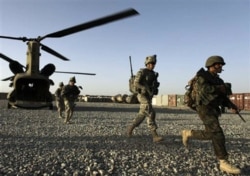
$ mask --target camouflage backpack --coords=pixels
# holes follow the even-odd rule
[[[135,81],[135,79],[136,75],[131,75],[130,79],[129,80],[129,88],[130,92],[134,94],[138,94],[139,92],[134,83]],[[140,69],[140,72],[141,70],[143,77],[145,73],[144,74],[144,69]]]
[[[138,93],[135,86],[134,85],[135,75],[134,75],[130,77],[129,82],[129,88],[130,92],[134,94]]]
[[[187,86],[185,87],[186,91],[184,95],[184,104],[185,104],[192,109],[196,111],[196,106],[198,101],[197,99],[200,95],[200,93],[199,88],[197,83],[198,81],[199,76],[203,77],[204,78],[208,79],[207,77],[211,74],[207,74],[207,72],[203,69],[205,68],[201,68],[191,80],[189,81]]]
[[[196,110],[196,99],[198,92],[198,88],[197,84],[198,76],[196,75],[187,83],[189,84],[185,86],[186,91],[184,95],[184,104],[186,105],[193,110],[197,111]]]

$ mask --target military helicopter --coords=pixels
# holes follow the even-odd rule
[[[52,103],[53,99],[49,89],[50,85],[54,85],[53,80],[48,78],[54,73],[62,73],[77,74],[96,75],[92,73],[68,72],[60,71],[56,71],[55,65],[50,63],[46,65],[40,70],[39,62],[40,60],[40,49],[41,49],[65,61],[70,60],[59,53],[40,42],[46,38],[59,38],[91,28],[122,19],[139,14],[137,11],[131,8],[126,10],[97,19],[71,27],[55,32],[43,36],[39,36],[36,38],[18,37],[4,36],[0,36],[0,38],[15,40],[19,40],[27,43],[28,48],[27,53],[26,66],[24,66],[17,61],[10,58],[4,54],[0,53],[0,57],[9,63],[9,67],[12,72],[15,75],[2,80],[2,81],[11,80],[10,86],[15,88],[7,95],[8,103],[7,108],[18,108],[35,109],[48,107],[49,109],[53,109],[53,105]]]

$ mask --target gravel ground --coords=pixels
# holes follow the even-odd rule
[[[186,109],[168,108],[159,107],[155,108],[157,113],[158,133],[164,137],[164,142],[156,144],[152,142],[152,138],[149,132],[145,121],[136,129],[132,138],[127,138],[125,135],[126,128],[135,116],[140,105],[119,104],[111,103],[91,103],[81,102],[77,103],[76,110],[71,124],[64,124],[62,119],[57,118],[57,110],[38,110],[6,109],[6,101],[2,100],[0,103],[0,140],[1,144],[0,155],[0,175],[41,175],[45,176],[54,175],[77,175],[138,176],[186,175],[188,176],[199,175],[203,176],[210,175],[218,176],[227,174],[220,171],[210,141],[191,141],[188,150],[182,145],[180,133],[181,129],[203,129],[202,125],[196,114],[191,111]],[[221,118],[221,126],[223,127],[226,138],[227,149],[230,154],[230,162],[242,169],[242,175],[250,175],[250,111],[242,111],[241,113],[248,123],[243,123],[237,115],[229,113],[224,114]]]

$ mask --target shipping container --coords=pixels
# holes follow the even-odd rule
[[[185,106],[184,103],[184,95],[176,95],[176,106],[179,107],[184,107]]]
[[[162,95],[162,106],[168,106],[168,95]]]
[[[155,97],[155,101],[156,99],[155,105],[158,106],[162,106],[162,95],[158,95],[156,96]]]
[[[232,102],[241,110],[245,109],[244,108],[244,94],[242,93],[237,93],[230,95],[230,97],[229,97]]]
[[[171,107],[176,107],[177,105],[176,96],[177,98],[176,94],[172,95],[168,95],[168,106]]]
[[[244,93],[244,110],[250,110],[250,93]]]
[[[152,105],[156,105],[156,97],[155,95],[152,99]]]

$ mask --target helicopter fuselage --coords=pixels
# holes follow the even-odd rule
[[[14,106],[12,107],[14,107],[34,109],[47,107],[52,108],[52,102],[53,100],[52,95],[49,90],[50,86],[50,81],[48,77],[44,75],[41,74],[39,70],[39,62],[40,52],[39,43],[36,41],[30,41],[26,44],[28,45],[27,58],[26,72],[16,74],[13,81],[13,85],[14,89],[8,94],[7,99],[9,100],[9,104],[8,107]]]
[[[49,90],[50,86],[50,82],[49,79],[44,76],[40,74],[34,74],[30,75],[29,73],[20,73],[15,76],[13,83],[14,89],[9,93],[7,97],[11,106],[15,106],[21,108],[37,109],[38,108],[50,107],[52,106],[52,102],[53,100],[52,95]]]
[[[26,66],[21,65],[20,63],[0,53],[0,57],[10,63],[10,69],[14,75],[10,77],[3,79],[3,81],[10,80],[12,81],[10,86],[15,88],[9,93],[7,98],[9,99],[8,107],[15,107],[28,108],[32,109],[35,108],[50,107],[52,110],[52,96],[49,90],[50,85],[54,85],[53,81],[48,78],[54,73],[56,69],[53,64],[48,64],[40,70],[39,64],[40,58],[40,49],[41,49],[63,60],[68,61],[69,59],[45,45],[40,42],[46,38],[58,38],[73,34],[78,32],[119,20],[139,14],[135,9],[130,8],[126,10],[113,14],[97,19],[84,23],[67,28],[54,32],[48,34],[43,36],[39,36],[36,38],[19,37],[5,36],[0,36],[0,38],[23,41],[23,42],[27,42],[28,47],[27,56],[27,61]],[[75,72],[66,72],[56,71],[59,73],[79,74],[92,75],[96,75],[94,74]],[[25,67],[26,71],[23,71],[23,67]]]

